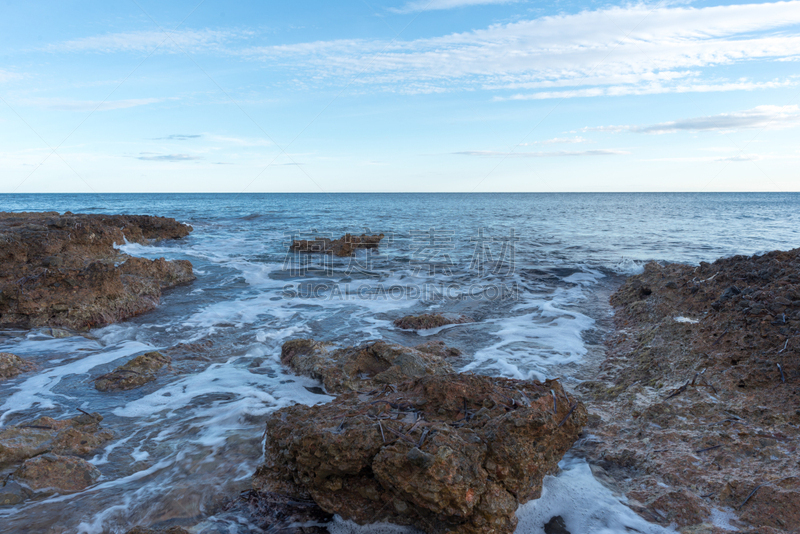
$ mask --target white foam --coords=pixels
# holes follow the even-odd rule
[[[712,508],[710,518],[711,523],[718,528],[728,531],[739,531],[738,527],[731,524],[731,521],[736,521],[738,518],[731,508],[725,508],[721,510],[716,508]]]
[[[522,534],[544,534],[544,526],[553,516],[562,516],[567,529],[573,534],[628,534],[632,531],[644,534],[664,534],[676,531],[646,521],[636,514],[622,502],[608,489],[595,479],[588,464],[584,460],[567,456],[559,464],[561,471],[555,476],[548,476],[544,478],[541,498],[522,505],[517,512],[519,523],[515,533]]]
[[[686,323],[695,324],[699,323],[699,320],[689,318],[682,316],[677,316],[673,319],[677,322],[682,323]]]

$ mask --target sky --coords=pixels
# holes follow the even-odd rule
[[[800,1],[745,3],[684,0],[636,3],[565,0],[381,0],[224,2],[215,0],[21,1],[0,0],[0,192],[351,192],[800,191]]]

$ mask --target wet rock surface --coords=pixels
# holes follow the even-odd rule
[[[15,377],[22,373],[35,369],[35,365],[13,354],[5,352],[0,352],[0,380],[3,380]]]
[[[83,459],[72,456],[64,456],[48,453],[26,460],[12,475],[15,481],[19,482],[35,491],[50,490],[61,492],[71,492],[80,491],[95,483],[100,476],[99,470],[94,466]]]
[[[141,527],[137,526],[126,533],[127,534],[190,534],[188,531],[181,527],[174,526],[172,527],[161,529],[154,529]]]
[[[113,323],[151,310],[160,302],[161,290],[193,281],[192,265],[186,260],[167,261],[162,258],[155,260],[129,257],[113,247],[126,241],[145,244],[156,240],[181,238],[189,234],[193,228],[168,218],[147,216],[64,214],[45,212],[41,213],[0,213],[0,326],[28,328],[46,326],[63,327],[81,330]]]
[[[0,469],[8,466],[45,453],[54,453],[60,455],[73,455],[82,456],[90,453],[113,437],[112,433],[101,428],[100,423],[103,418],[97,413],[81,415],[70,419],[56,420],[45,416],[26,423],[0,429]]]
[[[586,409],[553,380],[544,383],[462,374],[441,374],[385,386],[366,393],[346,392],[330,403],[312,406],[296,405],[274,412],[267,421],[265,461],[254,476],[254,491],[313,501],[323,510],[363,524],[382,521],[415,526],[429,533],[514,532],[518,504],[540,496],[543,476],[554,472],[563,454],[572,446],[586,421]]]
[[[435,328],[451,324],[461,324],[473,322],[471,318],[465,316],[455,317],[451,317],[440,314],[423,314],[415,316],[411,315],[396,319],[393,324],[398,327],[403,329],[422,330]]]
[[[597,380],[583,383],[578,389],[589,405],[591,439],[578,448],[590,461],[604,468],[628,497],[630,506],[648,521],[678,525],[682,532],[723,532],[711,523],[712,512],[720,509],[739,518],[732,523],[742,531],[779,533],[800,531],[800,466],[797,462],[800,412],[800,249],[751,257],[737,256],[695,266],[648,263],[643,274],[631,277],[611,298],[616,310],[614,333],[607,338],[608,354]]]
[[[348,234],[336,239],[324,238],[320,237],[310,240],[294,240],[289,248],[290,252],[316,253],[325,254],[331,254],[338,257],[345,257],[354,255],[357,249],[369,249],[378,248],[380,242],[383,238],[385,234],[371,235],[363,234],[359,236]]]
[[[171,363],[171,359],[157,351],[152,351],[136,357],[107,374],[98,377],[95,381],[95,388],[101,391],[123,391],[137,388],[156,379],[160,370]]]
[[[448,348],[441,342],[433,342],[420,345],[414,348],[378,341],[368,342],[359,346],[335,349],[329,344],[309,339],[288,340],[282,347],[281,362],[299,374],[321,380],[329,394],[350,391],[366,391],[383,385],[396,383],[406,380],[431,375],[452,373],[453,369],[445,357],[460,355],[457,349]]]

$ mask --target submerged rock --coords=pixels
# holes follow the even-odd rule
[[[100,476],[100,472],[96,467],[84,460],[73,456],[62,456],[48,453],[27,460],[13,474],[14,479],[36,491],[51,489],[61,492],[71,492],[80,491],[95,483]]]
[[[234,514],[237,519],[244,518],[248,523],[268,532],[279,532],[283,534],[325,534],[329,530],[324,526],[333,519],[333,514],[324,511],[312,500],[294,498],[274,493],[249,490],[244,492],[234,501],[225,507],[225,513]]]
[[[13,354],[4,352],[0,352],[0,380],[3,380],[15,377],[21,373],[35,369],[35,365]]]
[[[347,391],[365,391],[376,387],[424,376],[453,373],[452,366],[443,358],[460,353],[455,349],[449,349],[440,342],[428,343],[412,348],[380,341],[369,342],[359,346],[330,350],[330,345],[310,339],[289,340],[283,345],[281,353],[281,362],[299,374],[321,380],[329,393],[337,393]]]
[[[0,467],[21,462],[29,458],[46,453],[53,453],[61,455],[87,455],[114,436],[110,431],[101,429],[100,424],[103,418],[100,414],[95,413],[90,415],[84,414],[71,419],[57,420],[45,416],[30,422],[4,428],[0,432]]]
[[[137,388],[156,379],[158,371],[172,362],[170,358],[156,351],[152,351],[138,356],[111,372],[101,376],[95,380],[95,388],[101,391],[123,391]]]
[[[186,260],[167,261],[162,258],[155,260],[129,257],[114,247],[127,242],[146,243],[161,239],[176,239],[188,235],[192,228],[172,219],[148,216],[106,215],[77,215],[69,213],[46,212],[42,213],[0,213],[0,326],[30,328],[48,326],[83,330],[116,322],[151,310],[159,303],[162,290],[194,280],[191,264]]]
[[[369,393],[348,392],[328,404],[290,406],[274,412],[267,421],[265,460],[254,477],[254,490],[281,494],[300,499],[312,498],[323,510],[363,524],[384,521],[418,527],[429,533],[512,533],[516,525],[515,512],[519,504],[540,496],[543,476],[556,471],[558,461],[573,444],[586,420],[586,412],[582,404],[568,395],[555,380],[543,383],[472,375],[440,374],[400,383]]]
[[[435,328],[451,324],[461,324],[473,322],[473,320],[465,316],[455,317],[450,317],[439,314],[423,314],[415,316],[410,315],[394,320],[394,325],[400,328],[405,329],[422,330]]]
[[[294,240],[289,248],[290,252],[316,253],[329,254],[339,257],[353,256],[357,249],[367,249],[378,248],[380,242],[383,238],[385,234],[371,235],[363,234],[360,236],[355,236],[348,233],[340,238],[332,240],[329,238],[316,238],[312,240]]]

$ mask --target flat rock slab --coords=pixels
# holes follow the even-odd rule
[[[455,349],[449,348],[441,342],[430,342],[413,348],[381,341],[370,342],[357,346],[338,349],[333,349],[330,344],[319,342],[312,339],[289,340],[282,346],[281,362],[297,373],[321,380],[329,393],[338,393],[348,391],[365,391],[378,387],[424,376],[453,373],[453,369],[445,358],[461,354]]]
[[[4,352],[0,352],[0,380],[3,380],[15,377],[24,372],[35,369],[35,365],[11,353]]]
[[[182,238],[193,229],[172,219],[151,216],[62,214],[55,212],[33,213],[0,213],[0,326],[28,328],[47,326],[83,330],[116,322],[151,310],[159,303],[162,290],[195,280],[190,262],[183,260],[169,261],[132,258],[114,247],[129,242],[146,244],[156,240]]]
[[[113,433],[100,427],[103,417],[95,413],[90,415],[84,414],[71,419],[57,420],[45,416],[30,422],[4,428],[0,432],[0,467],[18,463],[35,456],[50,452],[63,455],[87,455],[113,437]]]
[[[171,359],[157,351],[152,351],[136,357],[113,371],[95,379],[95,388],[101,391],[123,391],[137,388],[156,379],[158,372],[165,366],[171,364]]]
[[[95,483],[100,476],[99,470],[94,466],[81,458],[51,454],[45,454],[27,460],[13,474],[14,479],[36,491],[47,490],[53,490],[61,492],[71,492],[80,491]]]
[[[337,239],[324,238],[320,237],[310,240],[294,240],[289,248],[290,252],[316,253],[325,254],[331,254],[338,257],[346,257],[354,255],[357,249],[373,249],[378,247],[380,242],[383,238],[385,234],[371,235],[363,234],[359,236],[352,235],[348,233]]]
[[[254,480],[255,491],[281,494],[300,499],[312,498],[323,510],[363,524],[383,521],[414,526],[430,533],[512,533],[516,525],[515,512],[519,504],[540,496],[543,476],[555,472],[559,460],[574,443],[587,419],[583,405],[566,393],[558,382],[522,381],[465,374],[443,374],[390,385],[368,393],[348,392],[331,402],[314,406],[296,405],[274,412],[267,421],[265,459]]]

